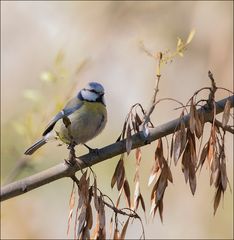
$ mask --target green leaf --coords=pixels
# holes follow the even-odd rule
[[[195,30],[194,28],[190,33],[187,39],[186,44],[189,44],[192,40],[194,36],[196,31]]]
[[[179,48],[180,47],[182,43],[182,39],[178,37],[177,40],[178,38],[177,44],[177,48]]]
[[[181,52],[178,52],[179,56],[183,57],[185,55]]]

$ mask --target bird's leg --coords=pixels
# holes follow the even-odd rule
[[[71,142],[68,146],[69,151],[70,149],[69,156],[68,160],[65,160],[66,163],[72,166],[74,166],[76,164],[76,160],[75,149],[76,144],[73,140],[73,142]]]
[[[99,149],[97,148],[94,149],[85,144],[83,144],[87,149],[88,147],[89,153],[91,153],[97,155],[99,155]]]
[[[70,149],[69,156],[68,160],[65,159],[65,162],[72,167],[76,164],[77,164],[80,169],[83,175],[84,173],[80,164],[79,163],[77,156],[76,158],[75,149],[76,144],[77,146],[76,142],[72,141],[74,142],[72,142],[68,145],[68,149]]]

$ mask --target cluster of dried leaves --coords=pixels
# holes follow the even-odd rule
[[[132,203],[131,197],[131,193],[129,183],[126,176],[124,162],[125,158],[125,154],[122,154],[118,162],[113,175],[111,182],[112,189],[116,184],[119,194],[115,206],[118,209],[122,193],[125,195],[128,209],[135,212],[138,208],[140,202],[144,212],[146,211],[143,197],[140,191],[140,180],[139,182],[140,176],[139,171],[141,159],[141,149],[137,147],[136,152],[136,170],[134,180],[135,186],[134,199]],[[141,104],[137,103],[132,106],[128,114],[124,123],[122,131],[117,141],[121,140],[126,139],[126,150],[128,156],[131,152],[132,146],[132,135],[139,132],[141,129],[143,116],[145,115],[144,109],[142,108]],[[126,232],[128,224],[129,217],[123,228]],[[144,229],[142,229],[142,235],[144,238]],[[151,122],[149,124],[153,126]],[[137,111],[139,108],[139,112]]]
[[[227,125],[230,115],[230,108],[231,102],[228,100],[225,105],[225,107],[222,118],[222,125],[220,126],[214,116],[211,127],[209,139],[208,140],[202,149],[198,166],[201,169],[206,160],[210,169],[210,185],[214,185],[216,191],[214,201],[214,214],[215,214],[220,202],[221,196],[225,191],[229,182],[228,180],[226,166],[225,143],[225,136],[226,132],[225,128]]]
[[[125,237],[128,225],[130,219],[137,219],[141,220],[134,210],[129,208],[119,209],[118,206],[115,206],[111,199],[100,191],[97,186],[97,182],[96,177],[93,171],[91,170],[93,178],[93,183],[94,184],[90,185],[90,174],[89,177],[87,169],[82,175],[80,179],[75,176],[72,177],[73,181],[73,186],[70,198],[69,205],[70,210],[69,213],[68,222],[67,235],[69,235],[74,210],[76,202],[75,200],[76,192],[76,184],[78,189],[77,194],[77,206],[75,215],[74,228],[74,239],[106,239],[106,220],[105,207],[107,207],[113,211],[113,214],[110,221],[110,238],[113,237],[113,239],[124,239]],[[120,232],[118,221],[118,214],[120,214],[128,217]],[[96,213],[96,222],[94,219],[94,210]],[[106,197],[111,203],[106,202],[105,199]],[[141,223],[144,237],[144,231],[143,226],[141,221]],[[124,187],[130,192],[130,189],[128,185],[128,188]],[[127,181],[123,184],[126,185]],[[114,232],[113,229],[113,224],[114,226]]]
[[[117,188],[119,192],[120,190],[119,197],[116,203],[118,203],[122,192],[121,189],[123,187],[124,192],[127,199],[128,205],[128,207],[137,210],[140,201],[141,203],[142,208],[145,212],[145,205],[144,200],[140,191],[140,181],[139,183],[140,176],[139,171],[141,159],[141,149],[137,147],[136,152],[136,170],[134,180],[135,185],[134,198],[133,204],[131,204],[130,191],[129,185],[126,176],[124,176],[125,182],[124,180],[124,184],[118,184],[118,179],[121,179],[121,175],[125,174],[124,163],[124,154],[121,155],[121,158],[118,163],[116,168],[112,179],[111,185],[112,189],[115,183],[115,179],[117,179]],[[127,116],[123,126],[122,132],[117,141],[121,140],[126,139],[126,149],[127,155],[129,155],[131,151],[132,147],[132,135],[139,132],[142,128],[143,120],[142,120],[145,115],[145,112],[141,104],[137,103],[132,106]],[[123,163],[121,168],[118,167],[120,162],[122,162]],[[154,126],[153,125],[150,121],[149,124],[152,128]]]
[[[73,178],[74,182],[69,204],[70,209],[68,221],[68,225],[67,234],[69,234],[75,203],[76,188],[74,183],[76,183],[78,189],[77,193],[78,201],[76,211],[74,231],[74,239],[90,239],[90,231],[93,226],[93,210],[91,203],[93,198],[94,209],[96,210],[96,225],[92,234],[92,239],[106,239],[105,220],[105,206],[103,197],[101,193],[98,196],[97,189],[96,178],[94,178],[94,182],[92,186],[90,186],[90,176],[87,176],[87,169],[83,174],[79,180],[74,176]]]
[[[161,221],[163,221],[163,198],[165,191],[165,190],[168,185],[168,181],[173,182],[172,174],[167,160],[165,159],[163,151],[163,143],[161,137],[158,141],[158,144],[155,151],[155,157],[148,183],[149,187],[157,177],[157,180],[153,187],[151,194],[151,207],[150,214],[154,217],[157,210],[158,209]]]
[[[163,196],[168,185],[168,181],[173,182],[172,174],[170,169],[170,165],[172,158],[176,166],[180,158],[186,184],[188,181],[193,195],[195,194],[197,183],[197,170],[202,168],[203,164],[207,160],[210,171],[210,185],[214,185],[216,189],[214,204],[214,214],[220,202],[221,194],[225,192],[228,182],[226,167],[225,146],[225,134],[227,129],[231,127],[227,125],[231,114],[230,109],[231,103],[228,99],[226,103],[221,122],[216,119],[215,98],[215,94],[218,89],[215,84],[212,73],[208,72],[211,80],[212,86],[203,88],[195,92],[183,109],[180,115],[180,122],[176,128],[171,140],[170,155],[170,160],[164,156],[162,139],[159,139],[155,152],[155,156],[148,183],[149,187],[154,182],[151,194],[151,207],[150,214],[154,217],[158,208],[161,221],[163,221]],[[134,199],[134,204],[130,205],[130,193],[129,184],[126,179],[124,165],[124,155],[121,156],[114,173],[111,184],[112,188],[117,182],[117,188],[120,192],[117,204],[123,189],[129,206],[136,210],[140,202],[145,213],[145,205],[143,197],[140,191],[139,170],[141,159],[141,148],[136,148],[136,171],[134,179],[135,186]],[[126,149],[128,155],[130,153],[132,146],[131,138],[132,134],[142,130],[146,113],[140,104],[136,104],[131,108],[124,124],[122,132],[119,139],[126,139]],[[211,128],[208,141],[203,145],[203,141],[205,121],[204,115],[208,110],[211,115]],[[197,100],[197,94],[204,90],[209,90],[209,94],[207,100]],[[141,114],[134,113],[136,106],[140,106]],[[185,112],[189,112],[190,116],[189,121],[186,121]],[[201,105],[201,101],[206,104]],[[150,122],[151,126],[147,127],[151,127],[154,125]],[[227,89],[219,88],[223,90]]]
[[[163,198],[169,182],[173,183],[173,179],[170,167],[173,158],[175,166],[181,158],[181,164],[186,183],[189,182],[190,188],[193,195],[195,194],[197,183],[197,172],[201,168],[206,160],[210,169],[210,185],[214,185],[216,189],[214,204],[214,215],[219,205],[221,196],[226,190],[228,182],[226,167],[225,144],[225,131],[234,132],[233,126],[228,126],[228,122],[230,117],[231,102],[227,100],[223,114],[222,123],[216,119],[216,109],[215,94],[218,89],[230,91],[226,89],[216,87],[215,81],[211,72],[208,74],[211,81],[211,87],[205,87],[195,92],[186,105],[184,105],[176,100],[171,98],[156,100],[159,89],[159,82],[161,78],[161,67],[178,55],[183,57],[183,53],[194,36],[195,31],[192,31],[185,42],[178,37],[177,48],[173,53],[167,52],[154,55],[142,45],[142,49],[150,56],[154,58],[158,63],[156,71],[156,82],[151,103],[147,111],[143,109],[142,105],[138,103],[133,105],[128,113],[121,133],[117,141],[125,140],[126,148],[126,154],[121,155],[114,172],[111,182],[112,189],[116,185],[119,194],[115,205],[109,197],[103,194],[97,187],[96,178],[93,173],[94,183],[91,187],[89,178],[86,171],[79,181],[74,177],[78,187],[78,204],[76,213],[74,233],[75,239],[90,239],[90,231],[93,225],[93,215],[91,205],[93,199],[97,217],[96,224],[93,231],[92,239],[106,239],[105,221],[105,206],[113,210],[113,214],[110,223],[110,238],[117,239],[124,239],[126,234],[130,219],[139,219],[142,227],[142,236],[144,239],[144,230],[141,219],[136,212],[140,204],[143,211],[146,213],[145,201],[140,190],[140,165],[142,158],[141,148],[136,148],[135,152],[136,166],[134,180],[134,191],[133,202],[131,195],[130,185],[126,175],[124,163],[127,155],[128,156],[133,148],[132,136],[137,133],[142,132],[145,139],[145,144],[150,143],[146,141],[149,134],[149,128],[153,127],[150,117],[154,110],[157,104],[163,100],[173,100],[182,105],[182,111],[179,123],[172,136],[170,149],[166,138],[168,154],[166,158],[164,151],[164,141],[160,138],[157,143],[155,151],[154,159],[149,178],[148,185],[153,185],[151,193],[151,207],[150,214],[153,218],[158,210],[161,221],[163,221]],[[211,116],[211,128],[208,140],[203,147],[204,127],[206,121],[204,115],[205,112],[210,112]],[[75,202],[74,198],[75,191],[73,187],[70,203],[70,211],[68,225],[68,233],[71,224],[71,220]],[[208,90],[209,94],[206,100],[198,100],[198,94],[204,90]],[[120,233],[118,214],[127,217]],[[120,201],[123,192],[126,199],[127,207],[119,209]],[[190,114],[189,121],[186,121],[185,112]],[[103,197],[107,197],[111,203],[107,203]]]
[[[183,171],[186,183],[189,181],[191,191],[194,196],[197,184],[196,173],[199,168],[201,169],[206,159],[210,170],[210,185],[214,184],[216,191],[214,202],[214,214],[215,214],[221,198],[221,193],[224,193],[227,187],[228,180],[226,168],[225,145],[225,134],[227,129],[229,129],[227,125],[230,117],[230,109],[231,104],[230,100],[227,101],[225,107],[222,118],[222,124],[216,119],[215,94],[218,89],[216,86],[212,73],[210,71],[208,75],[211,81],[211,87],[209,88],[203,88],[197,91],[191,98],[188,103],[190,106],[190,116],[188,125],[186,130],[184,119],[184,111],[187,109],[183,109],[181,116],[180,115],[181,120],[179,125],[176,129],[176,131],[173,135],[171,143],[171,157],[173,157],[175,165],[176,165],[181,156],[182,160],[182,171]],[[208,141],[204,145],[201,151],[197,147],[198,143],[202,147],[203,133],[205,123],[204,114],[205,110],[210,112],[212,116],[211,124],[211,128]],[[198,112],[197,106],[201,101],[194,102],[198,93],[204,89],[208,89],[210,93],[207,100],[202,100],[207,104],[208,108],[203,105]]]

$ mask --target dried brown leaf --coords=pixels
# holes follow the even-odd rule
[[[90,195],[90,190],[89,185],[90,181],[90,177],[88,177],[86,181],[86,186],[85,184],[82,190],[82,191],[84,198],[84,202],[86,205],[91,201],[92,195],[91,193]]]
[[[138,126],[140,126],[142,123],[142,121],[138,114],[136,112],[135,119],[135,120]]]
[[[128,207],[131,208],[131,202],[130,193],[130,189],[128,181],[125,179],[123,187],[126,198],[127,199]]]
[[[135,202],[134,205],[134,210],[137,210],[139,205],[140,199],[139,197],[138,197]]]
[[[213,158],[215,153],[215,149],[214,144],[213,137],[211,136],[208,143],[208,150],[207,159],[209,163],[210,166],[211,164],[211,162]]]
[[[181,132],[180,130],[175,133],[175,134],[174,149],[173,147],[174,157],[174,161],[175,165],[176,165],[180,156],[181,152]]]
[[[228,179],[227,175],[226,168],[225,158],[223,158],[220,165],[221,179],[222,187],[223,191],[225,191],[227,187]]]
[[[196,149],[196,145],[195,134],[194,134],[189,131],[188,132],[188,144],[190,152],[191,157],[191,161],[194,165],[195,167],[197,164],[197,160]]]
[[[198,139],[200,139],[201,135],[202,137],[203,131],[203,126],[200,116],[200,112],[199,114],[197,110],[195,110],[195,122],[196,120],[195,129],[195,133]]]
[[[86,181],[87,171],[87,169],[81,177],[79,183],[78,194],[79,192],[78,207],[79,208],[81,208],[83,204],[88,202],[89,194],[88,195],[89,189],[89,177]]]
[[[222,170],[218,169],[216,174],[214,173],[216,172],[212,172],[215,178],[216,175],[215,184],[214,182],[214,184],[217,189],[220,185],[222,188],[221,177],[221,171]]]
[[[159,214],[160,216],[161,222],[163,222],[163,199],[161,199],[158,203]]]
[[[93,224],[93,218],[92,209],[90,205],[91,204],[88,204],[86,214],[86,220],[87,224],[86,224],[88,227],[88,229],[91,229]]]
[[[90,239],[90,232],[87,226],[85,226],[82,231],[80,238],[81,239]]]
[[[231,105],[231,101],[228,99],[226,102],[224,109],[222,120],[222,125],[224,128],[227,124],[229,120],[230,114]]]
[[[154,180],[156,176],[158,171],[159,171],[160,168],[158,159],[157,158],[153,165],[151,169],[150,178],[149,176],[148,185],[149,187]]]
[[[171,171],[168,165],[164,166],[166,167],[167,175],[167,179],[172,183],[173,183],[173,179]]]
[[[123,227],[122,231],[120,235],[120,239],[125,239],[125,237],[128,225],[130,218],[128,218]]]
[[[221,191],[221,187],[218,187],[218,188],[215,195],[214,204],[214,216],[216,212],[220,202],[222,190]]]
[[[130,152],[131,152],[132,146],[132,145],[131,130],[130,125],[128,125],[127,132],[126,145],[126,149],[128,156]]]
[[[112,178],[111,183],[111,188],[113,188],[117,180],[117,178],[119,174],[120,171],[123,171],[121,170],[123,167],[123,160],[122,155],[115,169],[115,171]]]
[[[70,198],[69,205],[69,210],[70,208],[68,220],[67,235],[69,234],[69,233],[71,222],[74,209],[75,201],[75,186],[73,182],[73,186]]]
[[[171,140],[170,153],[170,157],[171,159],[173,155],[174,145],[174,133]]]
[[[156,202],[156,189],[157,191],[159,181],[157,181],[153,187],[151,193],[151,202]]]
[[[219,153],[215,152],[215,155],[211,162],[211,164],[210,168],[212,172],[214,172],[218,169],[220,164],[219,161]]]
[[[219,175],[215,173],[217,172],[211,172],[210,177],[210,185],[211,187],[213,183],[216,175],[218,176]]]
[[[78,205],[79,210],[83,205],[86,201],[87,202],[88,193],[87,182],[86,177],[87,173],[87,169],[84,174],[81,177],[79,183],[78,194],[79,192]]]
[[[195,168],[192,163],[190,163],[189,170],[189,182],[191,191],[194,196],[196,189],[196,179]]]
[[[156,177],[156,171],[154,170],[156,168],[153,166],[153,168],[152,169],[153,171],[152,170],[148,181],[148,186],[150,186]],[[155,165],[155,164],[154,164]]]
[[[193,97],[191,100],[190,111],[189,127],[192,134],[193,132],[194,134],[196,122],[195,118],[195,114],[196,106],[195,108]]]
[[[125,170],[124,165],[119,171],[119,173],[117,177],[117,188],[119,192],[122,187],[124,183],[125,175]]]
[[[87,170],[82,174],[82,175],[79,182],[79,188],[82,188],[83,185],[86,184]]]
[[[100,210],[98,214],[99,220],[99,229],[103,229],[101,230],[105,229],[105,211],[104,207],[105,207],[104,203],[101,197],[99,197],[99,200]]]
[[[138,132],[137,129],[136,122],[132,119],[131,123],[132,123],[133,128],[134,132]]]
[[[121,188],[121,192],[120,190],[116,203],[116,208],[118,208],[120,200],[122,194],[123,188]]]
[[[162,171],[162,172],[158,180],[158,186],[156,192],[156,199],[158,202],[161,198],[162,199],[164,192],[168,184],[167,183],[167,175],[165,171]]]
[[[158,141],[158,143],[155,153],[155,161],[158,162],[160,168],[162,168],[163,162],[162,157],[163,159],[163,147],[162,140],[161,137]]]
[[[139,181],[137,181],[135,185],[134,198],[134,209],[137,209],[139,202],[140,188]]]
[[[92,239],[97,239],[98,237],[98,231],[99,227],[98,224],[99,226],[98,221],[97,223],[94,229],[93,228],[93,232],[91,238]]]
[[[116,240],[120,239],[119,238],[119,233],[117,228],[115,228],[114,235],[113,239]]]
[[[183,154],[182,159],[182,170],[184,174],[185,178],[185,182],[187,183],[189,176],[189,169],[190,153],[189,146],[188,143]]]
[[[144,212],[146,211],[145,206],[144,200],[142,194],[140,194],[139,197],[139,199],[141,203],[142,208]]]
[[[81,210],[80,214],[78,218],[79,223],[78,224],[78,230],[77,234],[78,233],[77,235],[79,236],[81,233],[83,229],[85,223],[86,217],[86,208],[84,205]]]
[[[106,233],[105,229],[100,229],[99,233],[100,231],[100,238],[98,239],[106,239]]]
[[[136,167],[136,171],[134,177],[134,182],[137,183],[135,182],[139,181],[139,169],[140,168]]]
[[[180,128],[181,134],[181,142],[180,155],[182,154],[186,146],[187,140],[187,136],[186,131],[185,124],[183,120],[181,120],[181,124]]]
[[[140,165],[142,154],[141,153],[141,149],[140,148],[136,148],[136,153],[135,154],[136,160],[136,164],[139,165]]]
[[[99,203],[97,193],[97,182],[95,177],[94,180],[94,189],[93,193],[94,197],[94,204],[96,211],[99,211]]]
[[[150,214],[152,217],[155,215],[156,209],[156,205],[154,200],[151,205]]]
[[[74,229],[74,239],[78,238],[76,237],[77,235],[77,231],[78,217],[79,209],[77,205],[75,218]]]
[[[204,127],[205,121],[205,117],[204,116],[205,112],[203,108],[201,110],[200,108],[199,116],[202,126],[202,130]]]
[[[206,143],[203,148],[201,154],[199,164],[199,165],[201,169],[203,165],[207,156],[208,152],[208,143]]]

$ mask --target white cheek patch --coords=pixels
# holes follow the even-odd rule
[[[85,90],[83,90],[82,89],[81,94],[84,100],[91,101],[97,101],[95,100],[99,97],[98,96],[96,93]]]
[[[102,102],[106,107],[106,102],[104,97],[102,97]]]

